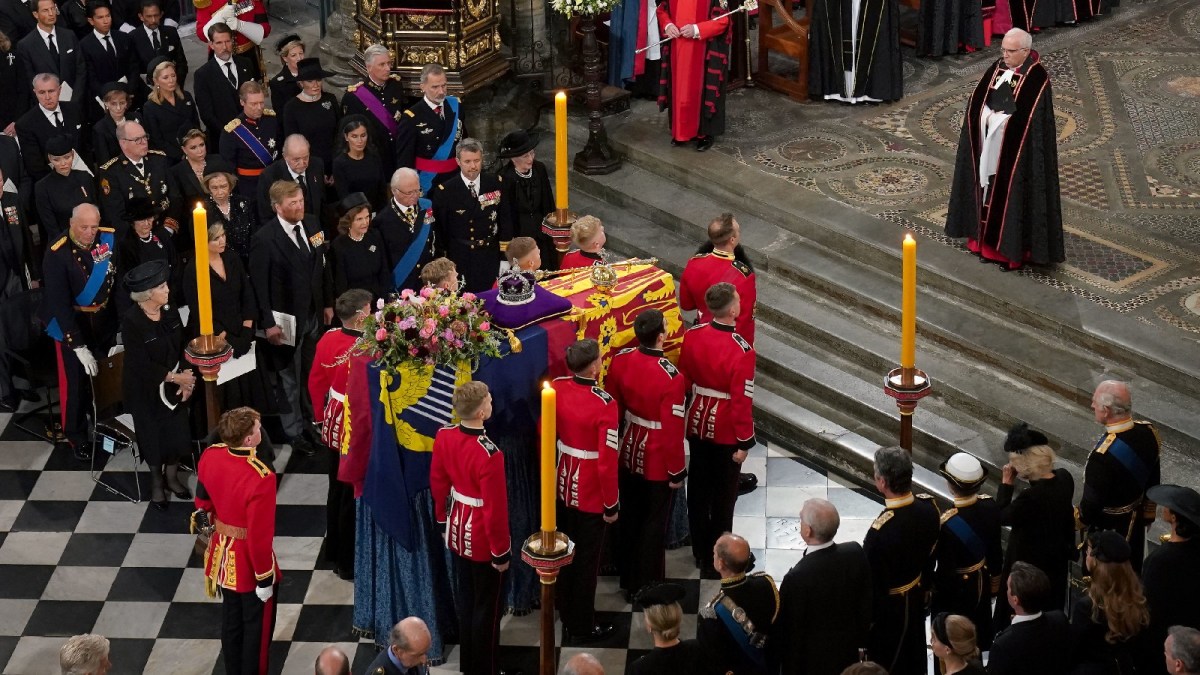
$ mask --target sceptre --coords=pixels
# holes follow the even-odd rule
[[[758,4],[757,0],[744,0],[744,3],[739,7],[733,10],[724,13],[712,19],[714,21],[725,18],[737,13],[745,11],[749,12],[758,9]],[[667,37],[655,43],[639,49],[635,50],[635,54],[640,54],[652,48],[666,43],[675,38]]]

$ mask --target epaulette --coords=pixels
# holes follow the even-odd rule
[[[50,250],[55,251],[59,249],[68,239],[68,236],[64,235],[59,238],[56,242],[51,245]]]
[[[436,187],[438,187],[438,190],[444,190],[444,184],[440,184]]]
[[[691,259],[701,259],[709,256],[711,254],[706,252],[704,253],[698,253],[693,255]]]
[[[360,81],[346,87],[346,91],[352,93],[356,91],[358,87],[362,86],[365,83],[362,81]]]
[[[612,396],[598,386],[591,386],[591,392],[597,396],[607,404],[612,402],[613,400]]]
[[[147,154],[156,154],[160,156],[166,157],[166,155],[164,151],[155,149],[149,149]]]
[[[914,495],[917,498],[927,500],[933,500],[934,498],[933,496],[927,493],[918,493]]]
[[[622,355],[630,353],[636,351],[636,348],[632,347],[628,347],[628,348],[621,349],[617,354],[618,355]]]
[[[958,511],[957,508],[952,507],[941,514],[940,519],[940,524],[943,525],[951,518],[957,515]]]
[[[478,443],[485,449],[489,457],[492,456],[498,452],[500,452],[500,448],[489,438],[485,435],[478,436]]]
[[[991,495],[985,494],[978,494],[976,499],[992,499]]]
[[[224,130],[229,133],[232,133],[237,127],[241,125],[241,121],[240,118],[235,118],[225,125]]]
[[[731,266],[736,270],[740,272],[743,276],[748,277],[752,274],[751,268],[742,261],[734,260]]]
[[[193,6],[197,9],[205,9],[212,5],[212,0],[193,0]]]
[[[100,170],[107,170],[118,161],[121,159],[122,155],[118,155],[112,158],[100,166]]]
[[[265,478],[272,474],[270,468],[253,454],[252,454],[246,458],[247,463],[259,474],[260,478]]]
[[[887,509],[875,519],[871,525],[872,529],[880,530],[884,524],[894,517],[894,510],[890,509]]]
[[[402,82],[402,78],[398,75],[393,73],[394,74],[389,74],[389,79],[399,82]]]
[[[407,109],[403,111],[405,116],[411,117],[415,117],[415,113],[414,113],[409,109]]]
[[[705,323],[700,323],[693,326],[688,329],[689,331],[692,330],[698,329],[709,325],[708,324],[707,322]]]
[[[276,116],[275,110],[267,108],[264,108],[263,112],[263,116]]]
[[[115,228],[102,226],[98,228],[98,231],[102,232],[115,233]]]
[[[1112,443],[1117,439],[1117,435],[1114,433],[1108,433],[1102,442],[1095,448],[1094,452],[1098,454],[1105,454]]]
[[[679,373],[678,369],[667,358],[663,357],[658,359],[658,363],[663,370],[672,378],[676,377]]]
[[[736,333],[733,333],[732,336],[735,342],[737,343],[744,353],[751,351],[752,347],[743,337]]]

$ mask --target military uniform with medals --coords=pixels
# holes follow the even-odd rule
[[[772,577],[764,572],[750,574],[742,574],[721,580],[721,587],[716,596],[700,609],[697,619],[696,638],[704,652],[709,672],[735,675],[758,674],[767,672],[765,664],[768,635],[780,609],[778,589]]]
[[[386,251],[389,273],[395,288],[401,289],[406,288],[419,289],[421,268],[436,257],[435,253],[438,242],[435,234],[436,224],[431,203],[427,200],[421,198],[416,206],[402,207],[393,199],[373,217],[371,229],[376,230],[382,237]],[[430,229],[423,247],[412,268],[403,280],[396,282],[396,268],[409,250],[416,242],[416,238],[424,224],[428,224]]]
[[[1134,570],[1140,572],[1144,553],[1145,528],[1156,518],[1156,505],[1145,497],[1145,490],[1160,483],[1159,440],[1157,432],[1151,422],[1131,420],[1120,423],[1107,425],[1105,436],[1100,439],[1089,456],[1085,465],[1083,493],[1079,506],[1079,518],[1089,533],[1104,530],[1115,530],[1127,539],[1133,552],[1131,560]]]
[[[429,189],[454,177],[458,172],[455,151],[457,144],[466,134],[461,103],[457,98],[448,96],[440,106],[432,107],[428,101],[423,99],[406,109],[401,118],[395,142],[396,166],[412,168],[422,174],[422,188]],[[452,137],[448,152],[443,159],[433,159],[438,151]],[[451,109],[451,105],[456,109],[457,114]]]
[[[163,216],[162,226],[175,235],[179,229],[177,215],[172,209],[182,204],[169,173],[169,161],[161,150],[149,150],[143,161],[141,170],[124,154],[114,157],[100,167],[100,179],[101,203],[105,220],[122,236],[132,224],[126,213],[126,207],[129,201],[138,197],[150,199]]]
[[[931,615],[946,612],[969,617],[976,626],[979,647],[985,650],[991,645],[992,601],[999,591],[1003,558],[1001,539],[1000,510],[994,499],[987,495],[972,495],[967,497],[955,497],[953,506],[942,513],[940,519],[941,527],[936,553],[936,571],[933,583]]]
[[[244,112],[226,125],[220,137],[219,144],[220,155],[235,168],[237,179],[236,193],[257,204],[258,181],[265,168],[278,158],[281,143],[280,138],[280,124],[273,110],[264,109],[262,116],[256,120],[249,119]],[[237,134],[239,127],[249,131],[251,135],[262,147],[267,157],[262,157],[248,146]]]
[[[511,235],[508,210],[501,207],[501,185],[498,178],[482,172],[476,180],[478,196],[473,196],[460,174],[456,177],[439,185],[432,192],[434,215],[438,230],[438,243],[447,256],[455,263],[459,275],[464,281],[464,290],[477,293],[491,288],[497,280],[501,256]]]
[[[688,262],[679,280],[679,298],[681,308],[685,310],[697,310],[696,324],[705,323],[710,319],[704,298],[707,291],[714,284],[724,282],[732,283],[739,294],[741,311],[736,321],[736,330],[749,344],[754,345],[756,296],[756,276],[739,245],[733,253],[716,249],[693,256]]]
[[[385,180],[389,179],[395,167],[394,158],[394,144],[407,99],[401,79],[398,75],[392,74],[381,86],[369,78],[347,87],[341,101],[343,116],[355,114],[365,117],[368,125],[370,140],[383,164]],[[358,88],[364,88],[366,98],[373,98],[382,105],[382,109],[374,112],[359,97]],[[381,119],[380,115],[386,115],[387,121]]]

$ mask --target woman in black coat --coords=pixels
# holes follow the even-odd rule
[[[152,201],[143,197],[137,197],[128,201],[126,208],[126,214],[132,224],[116,242],[116,259],[117,269],[131,270],[144,263],[155,261],[162,261],[168,265],[167,279],[170,291],[170,300],[177,305],[182,290],[180,284],[182,269],[172,236],[157,222],[160,214]],[[133,292],[127,288],[125,292]]]
[[[134,268],[123,278],[134,303],[122,316],[121,329],[125,349],[122,388],[125,408],[133,417],[139,451],[150,467],[151,479],[151,503],[158,511],[167,509],[166,489],[182,500],[192,501],[192,494],[178,476],[178,463],[190,450],[191,441],[188,424],[188,401],[193,394],[196,381],[195,375],[183,359],[183,327],[177,310],[167,304],[169,295],[167,283],[168,268],[164,261],[153,261]]]
[[[501,204],[509,207],[509,221],[513,229],[512,237],[531,237],[537,242],[545,270],[552,271],[557,269],[558,256],[552,239],[541,230],[544,217],[555,210],[554,197],[546,166],[535,158],[536,139],[531,137],[524,131],[519,130],[507,134],[501,142],[498,155],[501,160],[508,160],[498,173],[502,187]]]
[[[116,133],[117,125],[126,121],[141,122],[138,113],[129,110],[130,90],[124,83],[112,82],[104,85],[101,90],[101,98],[105,113],[104,117],[93,125],[92,146],[94,166],[99,166],[121,153]]]
[[[391,177],[382,175],[383,171],[382,160],[376,152],[369,136],[369,128],[365,117],[355,114],[343,118],[340,124],[338,144],[339,150],[332,163],[332,172],[337,198],[341,200],[360,192],[366,195],[372,206],[372,212],[382,209],[390,195],[386,189]]]
[[[341,107],[336,97],[322,89],[322,80],[333,74],[323,70],[318,58],[305,58],[299,62],[297,78],[300,91],[288,101],[277,101],[276,105],[282,106],[281,124],[284,137],[296,134],[304,136],[309,142],[311,154],[320,158],[327,170],[333,163],[333,147],[341,112]]]
[[[331,243],[335,298],[351,288],[359,288],[370,291],[375,299],[383,298],[394,286],[382,237],[378,231],[370,228],[371,215],[369,202],[363,193],[354,193],[338,204],[339,221],[338,226],[339,235]]]
[[[191,95],[178,86],[175,64],[165,57],[157,57],[149,63],[147,75],[153,88],[142,109],[142,116],[151,149],[162,151],[174,163],[183,158],[178,141],[181,132],[201,127],[196,105]]]
[[[280,59],[281,68],[278,74],[269,80],[269,88],[271,99],[271,105],[277,112],[281,112],[285,104],[300,92],[300,86],[297,81],[298,64],[305,57],[306,45],[298,34],[289,34],[276,41],[275,50]]]
[[[658,675],[662,674],[679,675],[702,672],[703,664],[701,650],[695,640],[682,641],[679,636],[682,617],[682,610],[679,602],[686,594],[681,586],[671,583],[663,583],[645,588],[638,594],[637,601],[643,606],[645,627],[653,639],[654,649],[633,662],[627,671],[630,675]]]
[[[1072,476],[1063,468],[1054,468],[1055,454],[1044,435],[1022,423],[1010,430],[1004,448],[1009,454],[1010,463],[1004,466],[996,501],[1001,510],[1001,525],[1011,527],[1002,570],[1001,589],[1006,589],[1008,574],[1014,562],[1021,561],[1034,565],[1046,573],[1050,580],[1051,596],[1046,606],[1056,609],[1065,608],[1067,592],[1068,562],[1076,556],[1073,496],[1074,484]],[[997,633],[1009,625],[1012,612],[1008,602],[996,602],[993,628]],[[1016,477],[1028,481],[1029,487],[1013,498]]]
[[[208,153],[205,133],[197,128],[186,130],[181,136],[178,144],[183,158],[169,169],[169,176],[189,212],[199,202],[203,202],[208,195],[203,183],[203,177],[218,171],[232,172],[232,168],[218,153]],[[186,229],[190,235],[190,222]]]
[[[237,179],[231,172],[217,171],[204,176],[204,186],[208,193],[205,203],[210,227],[218,221],[224,225],[228,245],[240,258],[244,266],[248,265],[251,237],[258,227],[256,211],[246,199],[234,193]]]
[[[55,136],[48,141],[45,148],[51,171],[34,185],[34,202],[47,246],[67,232],[72,211],[80,203],[97,203],[99,198],[93,176],[85,171],[72,169],[75,154],[68,136]]]

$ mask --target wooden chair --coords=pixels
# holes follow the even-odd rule
[[[758,67],[755,78],[763,86],[788,95],[793,99],[803,102],[808,102],[809,54],[809,27],[812,10],[812,0],[805,0],[805,16],[797,21],[793,16],[793,0],[760,0]],[[795,81],[769,71],[770,52],[778,52],[797,60],[799,71]]]

